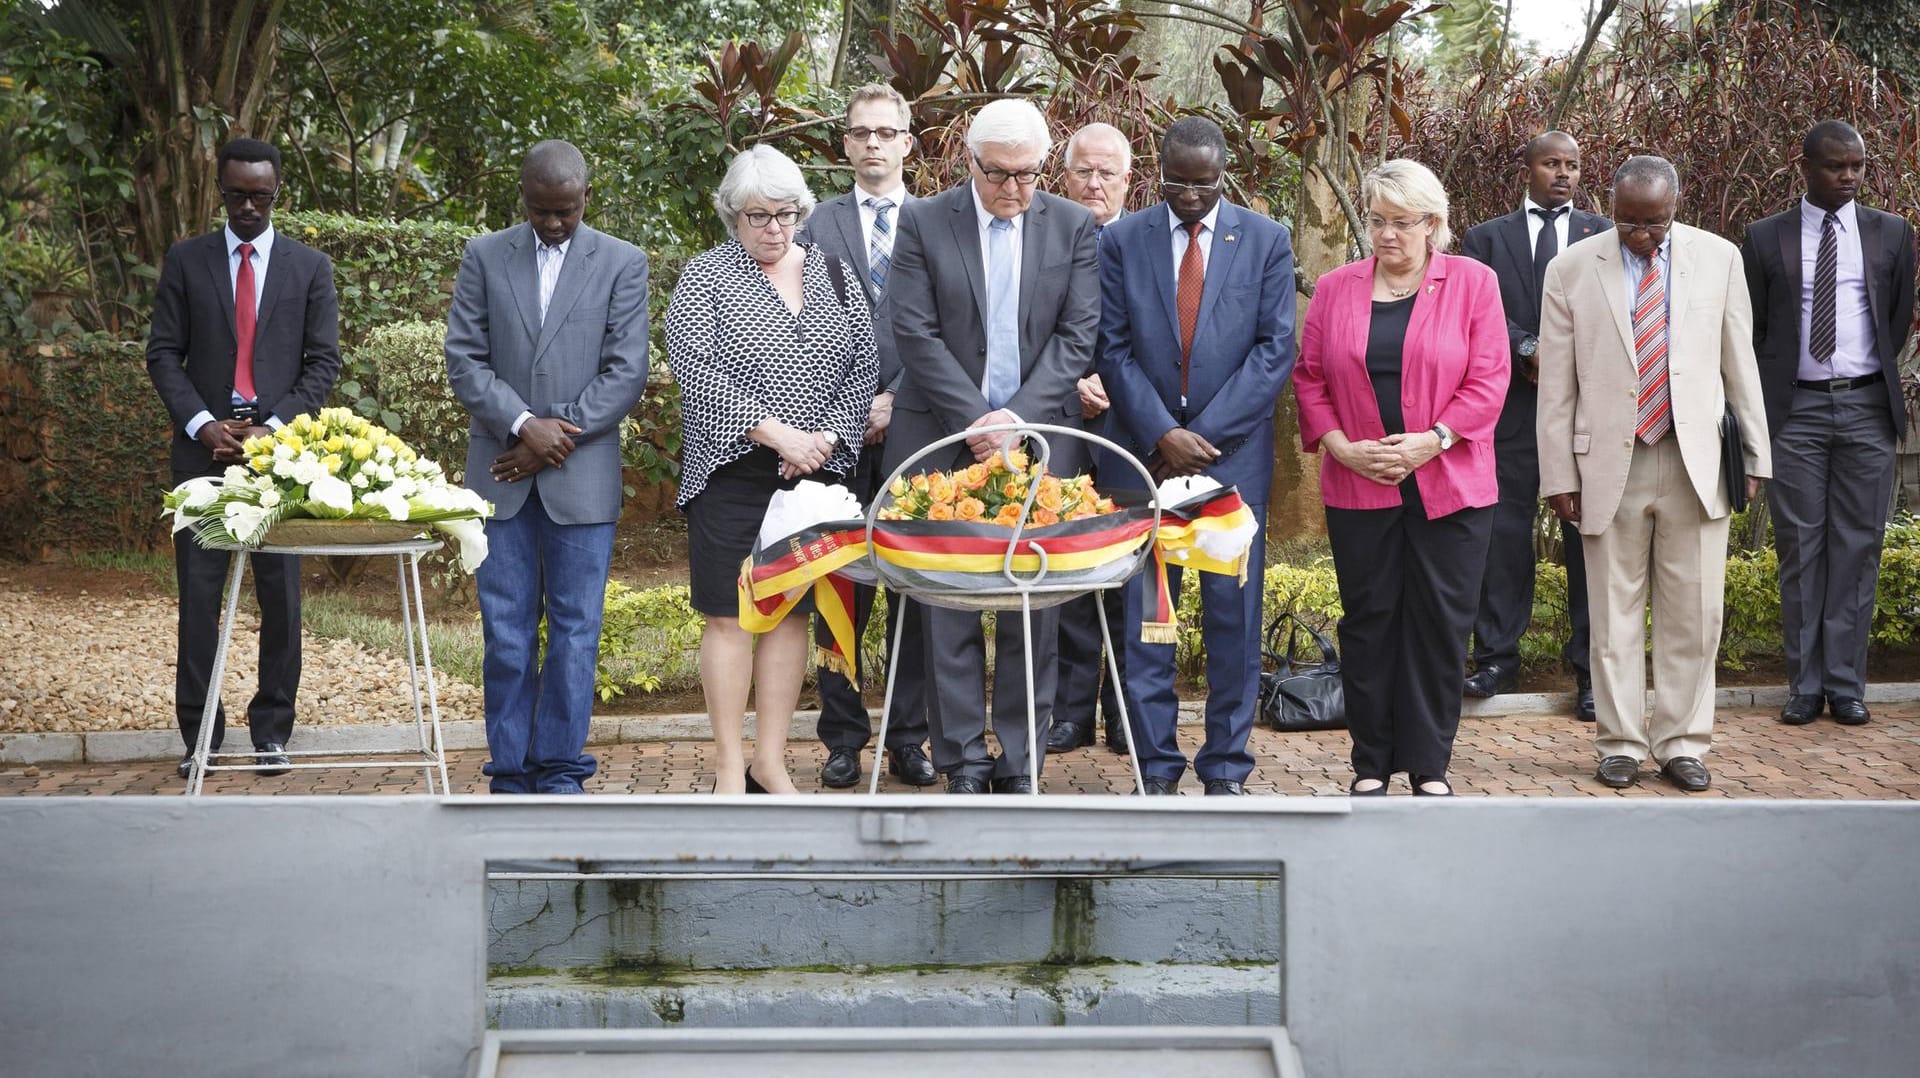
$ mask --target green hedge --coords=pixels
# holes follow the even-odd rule
[[[34,504],[22,520],[10,520],[6,530],[25,540],[23,553],[100,548],[144,551],[162,547],[167,530],[159,521],[160,498],[168,486],[169,419],[146,373],[143,346],[133,343],[79,337],[9,359],[24,364],[31,379],[38,445],[28,471]]]

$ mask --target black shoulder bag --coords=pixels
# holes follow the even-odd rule
[[[1290,612],[1277,615],[1266,627],[1264,655],[1277,667],[1260,675],[1259,720],[1269,727],[1281,731],[1301,731],[1343,729],[1347,727],[1339,655],[1330,639]],[[1318,662],[1303,662],[1297,657],[1296,646],[1301,631],[1305,631],[1320,653]],[[1284,646],[1277,637],[1283,624],[1287,628]]]

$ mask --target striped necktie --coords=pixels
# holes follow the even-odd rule
[[[867,197],[862,203],[874,211],[874,222],[867,254],[869,277],[876,295],[884,295],[893,245],[893,231],[887,215],[896,205],[891,199]]]
[[[1639,383],[1636,435],[1644,444],[1653,445],[1660,441],[1671,428],[1670,394],[1668,380],[1668,319],[1666,295],[1659,268],[1658,251],[1648,258],[1648,268],[1638,285],[1632,319]]]
[[[1817,252],[1809,342],[1809,352],[1815,360],[1823,364],[1831,364],[1837,341],[1836,309],[1837,297],[1837,215],[1828,211],[1822,221],[1821,236]]]

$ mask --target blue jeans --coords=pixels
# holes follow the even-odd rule
[[[584,753],[591,717],[605,593],[615,532],[614,523],[569,525],[552,522],[535,493],[514,517],[485,524],[490,553],[476,573],[485,644],[483,675],[486,733],[491,758],[483,768],[493,793],[577,793],[596,769],[596,759]],[[549,622],[546,653],[540,660],[538,629],[543,612]]]

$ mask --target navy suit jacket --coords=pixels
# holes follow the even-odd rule
[[[1273,467],[1273,411],[1296,360],[1294,258],[1288,229],[1268,218],[1223,200],[1219,205],[1188,373],[1186,423],[1178,421],[1181,355],[1169,212],[1164,202],[1124,217],[1103,231],[1099,248],[1103,311],[1098,369],[1113,406],[1107,436],[1145,462],[1163,435],[1181,425],[1208,440],[1223,456],[1205,472],[1222,483],[1235,485],[1248,503],[1266,503]],[[1103,485],[1136,489],[1143,483],[1139,473],[1103,449],[1098,466]]]
[[[1517,350],[1525,338],[1538,335],[1541,313],[1541,295],[1534,276],[1533,246],[1529,241],[1528,211],[1525,207],[1474,226],[1463,235],[1461,253],[1492,268],[1497,275],[1514,369],[1508,385],[1508,402],[1496,426],[1495,442],[1524,445],[1527,452],[1534,452],[1537,385],[1521,374],[1521,358]],[[1569,211],[1567,246],[1614,228],[1610,220],[1575,208]],[[1550,362],[1571,357],[1536,357]]]

